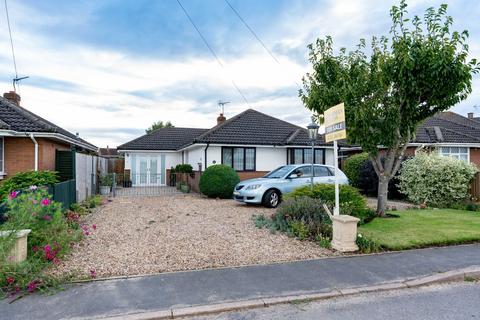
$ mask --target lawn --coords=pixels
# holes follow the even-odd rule
[[[359,233],[374,241],[385,249],[394,250],[408,249],[439,245],[446,245],[457,244],[480,241],[480,213],[476,212],[448,209],[434,209],[432,210],[415,210],[395,211],[391,213],[400,216],[393,218],[377,218],[365,225],[359,226]]]

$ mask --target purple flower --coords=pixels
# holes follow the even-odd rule
[[[90,274],[91,278],[96,278],[97,274],[95,270],[91,269],[93,270],[90,270]]]
[[[16,198],[19,192],[17,191],[13,191],[9,194],[8,198],[11,200]]]
[[[51,200],[47,198],[45,198],[41,200],[41,205],[44,206],[48,206],[51,202]]]
[[[38,280],[36,280],[31,282],[27,285],[27,289],[29,293],[34,292],[37,288],[37,286]]]

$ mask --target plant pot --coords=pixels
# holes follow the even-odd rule
[[[180,190],[184,193],[189,193],[190,191],[190,187],[187,185],[181,185]]]
[[[25,261],[27,257],[27,239],[28,235],[31,231],[31,229],[24,229],[16,231],[15,237],[15,241],[14,245],[11,250],[9,255],[8,262],[19,263]],[[11,230],[4,231],[0,231],[0,237],[8,237],[15,231]]]
[[[100,189],[100,194],[103,195],[109,195],[111,190],[111,187],[109,186],[101,186]]]

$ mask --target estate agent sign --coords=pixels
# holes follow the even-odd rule
[[[325,134],[325,138],[326,142],[330,142],[347,138],[346,137],[345,114],[344,103],[341,103],[332,107],[325,111],[324,116]]]

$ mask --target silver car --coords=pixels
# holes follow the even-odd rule
[[[280,204],[283,194],[289,193],[295,189],[306,185],[310,185],[311,181],[311,165],[303,164],[298,165],[288,165],[282,166],[272,171],[263,177],[252,179],[242,181],[235,186],[233,194],[233,198],[240,202],[255,204],[262,204],[267,207],[274,208]],[[314,183],[335,183],[334,171],[334,167],[323,165],[314,165]],[[340,169],[338,178],[340,184],[348,184],[348,178]]]

